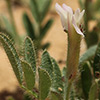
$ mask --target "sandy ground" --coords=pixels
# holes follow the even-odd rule
[[[63,29],[61,25],[60,17],[56,14],[52,14],[52,12],[55,12],[55,8],[54,7],[56,2],[60,3],[61,5],[64,2],[68,5],[72,7],[74,11],[78,6],[79,8],[77,0],[53,0],[53,2],[50,13],[48,14],[49,18],[50,16],[54,18],[54,22],[51,28],[45,38],[43,42],[45,43],[46,42],[50,42],[51,44],[51,45],[48,51],[49,51],[50,55],[56,59],[57,61],[61,59],[64,60],[66,59],[67,43],[67,36],[63,31]],[[5,53],[3,49],[2,48],[1,46],[0,49],[0,92],[5,89],[10,90],[8,91],[12,91],[15,90],[18,85],[17,81],[13,72],[11,66]],[[22,14],[24,10],[23,8],[17,9],[12,10],[14,11],[14,16],[17,28],[18,31],[21,35],[25,33],[21,19],[22,19]],[[0,14],[2,14],[7,15],[7,11],[6,7],[5,2],[4,0],[0,0]],[[81,54],[86,50],[86,46],[84,45],[84,41],[82,41],[81,50]]]

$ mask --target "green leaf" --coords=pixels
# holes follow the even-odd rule
[[[38,69],[39,73],[39,100],[45,100],[47,97],[49,93],[51,85],[51,80],[49,75],[44,69],[40,68]]]
[[[23,20],[24,26],[29,37],[33,40],[36,38],[35,35],[33,26],[27,14],[25,12],[23,15]]]
[[[43,20],[48,11],[51,4],[52,0],[37,0],[38,8],[39,8],[39,12],[41,16],[41,22]]]
[[[65,66],[62,71],[62,76],[65,77],[66,75],[66,70],[67,70]]]
[[[96,78],[100,78],[100,42],[99,45],[98,45],[96,53],[94,58],[93,69],[95,77]]]
[[[12,37],[16,36],[14,34],[13,28],[11,24],[5,16],[2,16],[2,20],[4,24],[5,29],[10,33]]]
[[[79,65],[83,64],[84,62],[92,58],[95,54],[97,47],[97,45],[96,45],[92,47],[91,47],[80,57],[79,61]]]
[[[2,21],[0,19],[0,32],[1,32],[8,36],[12,43],[13,44],[15,44],[14,37],[13,39],[11,33],[9,33],[3,25]]]
[[[35,74],[36,70],[36,55],[34,45],[32,40],[28,37],[26,37],[25,41],[24,50],[25,48],[24,53],[24,58],[31,66]]]
[[[52,85],[51,89],[52,87],[52,91],[57,92],[59,94],[63,92],[63,84],[61,72],[57,63],[55,60],[55,59],[52,58],[51,61],[52,59],[53,69],[53,78],[52,82],[53,80]]]
[[[89,94],[89,99],[87,100],[96,100],[97,93],[98,89],[98,83],[96,82],[95,81],[91,87]]]
[[[36,1],[38,0],[30,0],[30,6],[32,14],[36,21],[37,22],[39,22],[40,18],[38,9],[37,2]],[[40,1],[41,0],[39,0],[39,1]]]
[[[55,92],[51,92],[50,95],[50,100],[63,100],[63,99],[59,94]]]
[[[0,34],[0,40],[3,45],[4,48],[9,60],[11,64],[15,74],[20,84],[22,83],[22,71],[21,62],[15,48],[10,40],[5,34],[1,33]]]
[[[88,98],[89,91],[92,84],[92,76],[91,71],[89,67],[89,65],[90,64],[86,63],[81,67],[83,67],[83,71],[81,73],[81,79],[83,92],[85,96],[85,99],[87,100]]]
[[[21,40],[17,32],[15,25],[13,21],[12,20],[10,24],[9,20],[4,16],[2,16],[3,24],[4,22],[4,27],[8,34],[12,37],[13,37],[13,38],[16,42],[20,44],[21,42]]]
[[[26,85],[29,90],[32,90],[34,88],[35,80],[35,76],[33,71],[31,67],[27,62],[23,61],[21,62],[23,70],[24,74],[23,72],[24,76]]]
[[[45,50],[42,55],[41,66],[41,68],[45,69],[49,74],[51,79],[52,77],[53,79],[53,67],[52,63],[51,58],[48,52]]]
[[[45,36],[48,30],[51,26],[53,22],[53,19],[50,19],[41,30],[42,34],[41,32],[39,40],[42,40]]]

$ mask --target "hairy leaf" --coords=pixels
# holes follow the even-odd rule
[[[41,68],[45,69],[49,74],[52,79],[53,77],[53,67],[51,59],[49,53],[45,50],[42,55]]]
[[[36,55],[34,45],[32,40],[28,37],[26,37],[25,42],[24,50],[25,48],[24,54],[24,58],[31,66],[34,72],[36,72]]]
[[[52,59],[53,69],[53,78],[52,82],[53,80],[52,85],[51,89],[52,87],[52,91],[59,93],[59,94],[63,92],[63,85],[61,72],[57,63],[55,60],[55,59],[52,58],[51,61]]]
[[[88,60],[94,56],[97,48],[97,45],[96,45],[92,47],[91,47],[81,56],[79,61],[79,65],[83,64],[84,62]]]
[[[5,34],[1,33],[0,34],[0,39],[1,43],[2,43],[7,55],[9,60],[11,64],[15,74],[20,84],[22,83],[22,71],[21,62],[15,48],[10,40]]]
[[[25,12],[23,15],[23,20],[24,26],[26,30],[29,37],[33,40],[36,38],[35,35],[33,26],[27,14]]]
[[[48,30],[51,26],[53,22],[53,19],[50,19],[41,30],[42,34],[41,32],[39,40],[42,40],[45,36]]]
[[[38,9],[37,2],[36,1],[38,0],[30,0],[30,6],[32,13],[33,17],[35,18],[36,22],[39,22],[40,18]]]
[[[40,68],[39,68],[38,72],[39,70],[39,100],[45,100],[47,97],[50,90],[51,84],[51,80],[49,75],[44,69]]]
[[[37,0],[37,2],[40,14],[41,14],[41,22],[43,20],[51,4],[52,0]]]
[[[31,90],[33,89],[35,82],[35,76],[33,71],[31,67],[27,62],[23,61],[21,62],[24,74],[25,82],[28,89]]]
[[[83,92],[85,96],[85,99],[87,100],[88,98],[89,91],[92,84],[92,78],[91,71],[89,67],[89,64],[87,63],[86,62],[83,66],[83,71],[81,73],[81,79]]]
[[[11,24],[5,16],[2,16],[2,18],[4,25],[5,28],[11,35],[13,38],[15,36],[13,30],[12,25]]]

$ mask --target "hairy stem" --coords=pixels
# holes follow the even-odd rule
[[[66,73],[66,77],[67,81],[66,86],[67,84],[67,89],[66,92],[67,90],[66,96],[66,100],[69,100],[70,94],[72,83],[76,77],[77,72],[78,68],[79,58],[80,48],[81,36],[79,34],[78,35],[74,29],[72,32],[71,30],[68,34],[68,51],[66,65],[67,66]]]
[[[66,100],[69,100],[70,96],[70,92],[72,84],[71,80],[70,82],[68,82],[67,92],[66,96]]]

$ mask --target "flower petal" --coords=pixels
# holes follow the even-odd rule
[[[63,8],[62,8],[57,2],[55,6],[57,13],[60,15],[64,15],[62,16],[66,17],[66,13],[67,14]]]
[[[78,8],[75,12],[74,17],[75,15],[75,22],[76,20],[77,24],[80,24],[80,22],[84,14],[85,10],[83,10],[80,14],[80,9]]]
[[[58,14],[60,15],[62,24],[64,29],[64,30],[68,30],[67,19],[67,14],[63,8],[57,3],[56,3],[55,7]]]
[[[78,8],[75,12],[74,17],[75,15],[75,20],[77,23],[80,15],[80,9]]]
[[[73,26],[78,34],[83,36],[84,38],[84,35],[79,28],[76,23],[75,20],[74,15],[72,18],[72,22]]]
[[[85,10],[84,10],[80,13],[78,22],[80,22],[85,12]]]
[[[72,15],[73,15],[73,12],[72,8],[71,8],[65,4],[62,5],[62,6],[64,10]]]

